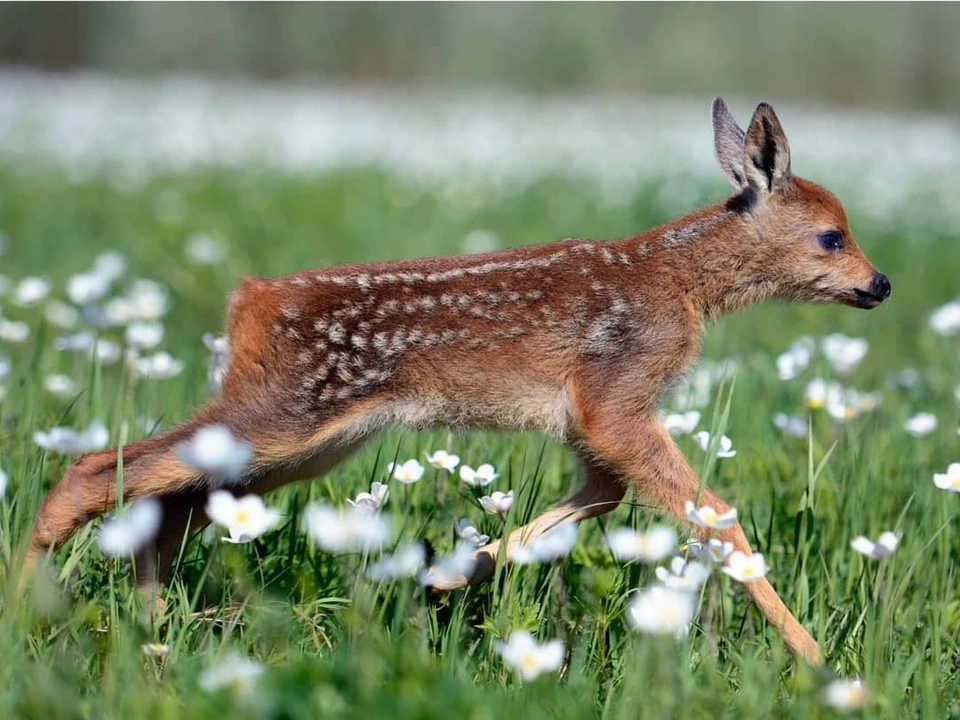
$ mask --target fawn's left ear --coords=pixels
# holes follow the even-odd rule
[[[790,174],[790,153],[787,138],[779,121],[771,106],[762,102],[756,109],[746,133],[744,148],[744,169],[747,181],[751,188],[761,196],[773,191],[787,182]]]

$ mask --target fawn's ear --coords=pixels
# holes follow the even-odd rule
[[[744,152],[745,134],[731,114],[722,98],[716,97],[712,105],[712,122],[714,134],[714,143],[716,156],[722,171],[727,179],[736,190],[741,191],[747,187],[747,182],[744,170]]]
[[[744,166],[747,182],[761,196],[783,185],[790,177],[790,153],[787,138],[779,121],[771,106],[762,102],[756,109],[746,133],[744,149]]]

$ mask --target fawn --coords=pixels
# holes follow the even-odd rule
[[[737,192],[733,197],[636,236],[608,242],[578,240],[465,256],[340,266],[273,279],[245,278],[228,301],[229,366],[221,391],[182,426],[122,448],[123,500],[149,495],[160,498],[164,515],[155,545],[137,560],[152,571],[140,573],[142,583],[164,582],[184,534],[206,523],[203,508],[212,482],[179,460],[174,447],[205,424],[221,423],[254,447],[254,458],[237,490],[260,493],[325,472],[384,426],[525,429],[549,433],[566,441],[586,466],[584,489],[510,535],[505,553],[567,519],[577,521],[610,512],[632,488],[649,504],[685,522],[684,503],[697,497],[700,481],[659,421],[658,410],[665,394],[695,362],[708,320],[767,298],[839,303],[872,309],[890,295],[890,283],[866,258],[852,238],[842,206],[830,191],[791,174],[788,141],[771,106],[760,103],[744,133],[719,97],[711,106],[716,154],[723,173]],[[65,542],[84,523],[116,506],[118,451],[109,450],[80,457],[46,498],[36,521],[26,563]],[[820,662],[819,647],[786,607],[767,580],[745,586],[764,616],[780,630],[789,649],[812,663]],[[495,541],[477,550],[474,572],[444,586],[444,591],[490,578],[501,544]],[[752,552],[741,526],[719,532],[744,554]],[[706,488],[701,500],[723,513],[729,507]]]

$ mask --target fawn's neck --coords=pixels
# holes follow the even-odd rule
[[[652,270],[662,277],[691,304],[704,323],[724,314],[770,298],[776,294],[777,289],[769,255],[758,234],[741,213],[727,207],[727,203],[718,203],[693,212],[674,221],[622,242],[648,246]]]

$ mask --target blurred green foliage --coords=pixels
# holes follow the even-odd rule
[[[344,82],[437,85],[513,85],[532,90],[763,96],[847,105],[950,109],[960,107],[960,6],[953,4],[792,3],[492,4],[274,4],[244,3],[197,5],[153,4],[4,4],[0,4],[0,62],[57,68],[89,67],[124,73],[190,71]]]

